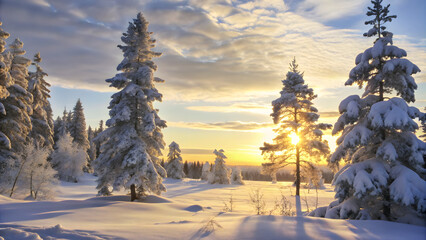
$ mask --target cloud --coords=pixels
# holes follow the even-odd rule
[[[366,0],[359,0],[355,1],[351,0],[338,0],[340,1],[332,0],[323,0],[319,1],[315,0],[304,0],[298,4],[296,12],[301,15],[307,15],[314,19],[322,21],[327,21],[355,15],[360,15],[364,13],[365,7],[370,1]]]
[[[258,114],[267,115],[271,112],[271,108],[270,104],[266,105],[262,105],[257,103],[235,103],[231,105],[221,106],[190,106],[186,107],[186,109],[195,111],[208,112],[220,112],[225,113],[242,112],[253,113]]]
[[[269,128],[270,128],[274,125],[272,123],[268,123],[246,122],[234,121],[231,121],[227,122],[217,122],[213,123],[193,122],[168,122],[168,126],[175,127],[186,128],[206,130],[212,130],[233,131],[258,131],[262,129]]]
[[[163,56],[154,60],[159,66],[156,76],[163,78],[167,82],[158,86],[166,100],[205,101],[239,101],[256,99],[272,92],[276,93],[282,87],[281,82],[288,70],[287,66],[291,59],[296,55],[301,70],[305,72],[305,79],[309,85],[319,91],[330,86],[343,85],[358,53],[372,45],[372,39],[362,38],[362,30],[342,29],[332,28],[321,23],[322,19],[337,19],[343,16],[362,13],[364,1],[320,1],[307,0],[297,5],[295,11],[281,1],[231,1],[195,0],[181,1],[95,0],[91,1],[81,0],[70,1],[64,0],[49,1],[45,0],[5,0],[0,11],[0,15],[4,23],[4,29],[12,34],[12,38],[18,37],[22,39],[30,55],[40,51],[43,58],[42,66],[49,74],[48,80],[54,85],[65,87],[89,89],[96,91],[113,91],[104,80],[115,75],[115,69],[122,58],[122,53],[116,46],[120,41],[121,34],[138,11],[142,11],[150,23],[149,30],[154,32],[157,43],[156,51],[163,52]],[[416,42],[409,38],[396,35],[395,44],[407,50],[411,60],[421,68],[426,65],[424,40]],[[424,73],[414,77],[419,82],[426,81]]]
[[[209,155],[213,153],[213,150],[211,149],[183,149],[181,150],[182,154],[203,154],[207,155],[207,154]]]

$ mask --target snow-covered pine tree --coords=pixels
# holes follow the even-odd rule
[[[231,184],[245,185],[244,184],[243,178],[241,173],[241,169],[237,167],[236,167],[232,169],[231,180]]]
[[[77,143],[77,144],[82,150],[86,152],[87,165],[83,168],[85,172],[91,172],[92,170],[91,171],[88,161],[89,163],[89,157],[87,153],[90,146],[86,129],[86,125],[84,113],[82,104],[80,100],[81,99],[78,99],[72,113],[72,118],[72,119],[69,125],[69,129],[70,135],[73,139],[73,142]],[[68,114],[69,117],[71,114]]]
[[[374,18],[364,23],[373,27],[364,35],[368,37],[377,36],[373,46],[358,55],[355,61],[356,66],[351,70],[345,85],[357,84],[361,87],[365,87],[365,91],[362,97],[355,95],[349,96],[340,103],[339,108],[340,116],[334,126],[333,135],[342,133],[337,141],[338,147],[329,160],[332,166],[337,166],[342,159],[347,164],[337,172],[333,181],[335,188],[337,201],[329,205],[324,217],[348,219],[385,219],[393,221],[416,222],[416,218],[422,225],[426,210],[426,198],[425,165],[423,154],[426,150],[426,144],[417,138],[414,133],[419,126],[413,119],[425,120],[425,114],[406,104],[415,101],[414,92],[417,86],[412,75],[420,71],[418,67],[406,58],[406,51],[393,45],[392,38],[393,34],[385,30],[384,23],[389,22],[397,16],[388,16],[390,5],[382,6],[382,0],[372,0],[373,7],[368,8],[367,15]],[[399,97],[388,98],[383,95],[394,91]]]
[[[62,135],[63,135],[68,132],[68,126],[67,119],[68,113],[65,108],[63,114],[62,118],[58,116],[54,123],[54,140],[56,146],[56,143]]]
[[[87,132],[89,144],[89,149],[87,150],[89,158],[89,162],[88,165],[91,170],[92,168],[92,161],[96,159],[96,147],[94,141],[93,141],[95,133],[91,127],[90,125]]]
[[[73,111],[70,110],[67,114],[66,112],[66,121],[63,121],[67,123],[66,124],[65,126],[67,131],[70,132],[71,130],[73,118]]]
[[[26,52],[22,49],[23,44],[19,39],[15,39],[9,46],[9,48],[3,55],[12,80],[7,88],[9,95],[7,98],[2,101],[4,109],[3,113],[8,113],[5,115],[0,113],[0,132],[9,138],[10,148],[8,148],[6,140],[1,148],[1,156],[2,168],[7,171],[2,175],[2,183],[8,190],[13,178],[11,175],[19,165],[19,157],[25,148],[25,145],[28,139],[28,135],[31,129],[31,120],[29,116],[32,112],[31,104],[32,100],[32,95],[27,91],[28,85],[27,77],[28,75],[28,69],[27,69],[31,62],[30,60],[22,56]]]
[[[99,127],[95,130],[94,134],[94,138],[92,139],[95,139],[98,135],[99,134],[104,131],[103,125],[104,126],[103,120],[100,120],[99,125]],[[100,142],[98,141],[94,141],[94,142],[96,149],[96,157],[99,156],[100,152]]]
[[[30,72],[28,78],[29,79],[28,90],[33,96],[33,100],[32,105],[33,112],[31,116],[32,128],[30,133],[30,137],[35,141],[38,146],[42,147],[46,147],[49,149],[53,149],[53,129],[51,128],[52,124],[52,112],[50,103],[48,99],[51,96],[49,95],[50,91],[48,88],[51,85],[45,81],[44,78],[47,75],[40,66],[39,64],[42,60],[38,52],[34,57],[33,64],[36,68],[36,72]]]
[[[181,179],[185,177],[185,175],[183,171],[183,164],[181,155],[181,151],[178,144],[173,141],[169,146],[169,150],[167,162],[166,166],[167,174],[168,177],[176,179]]]
[[[3,104],[3,100],[5,100],[9,95],[8,87],[12,85],[13,81],[10,75],[9,69],[10,65],[7,58],[2,55],[5,50],[5,46],[6,44],[5,40],[9,37],[9,33],[6,32],[0,27],[0,121],[6,114],[6,110]],[[8,182],[3,178],[6,176],[7,168],[9,164],[10,152],[11,145],[10,140],[6,132],[3,131],[3,127],[0,127],[0,182],[3,183]],[[0,26],[2,25],[2,22],[0,22]],[[2,191],[0,188],[0,192]]]
[[[158,117],[158,110],[153,107],[154,101],[162,101],[162,96],[155,87],[155,82],[162,82],[159,78],[154,78],[153,74],[157,67],[152,58],[162,55],[151,50],[154,46],[155,40],[151,38],[152,32],[148,32],[148,23],[141,13],[138,13],[137,18],[130,22],[127,31],[121,38],[125,45],[118,46],[123,52],[124,58],[117,68],[120,72],[115,77],[106,80],[111,86],[121,90],[112,96],[109,108],[110,119],[105,124],[109,127],[97,136],[97,140],[101,142],[100,154],[95,161],[96,171],[99,176],[97,189],[98,187],[100,195],[109,193],[108,187],[112,185],[113,189],[117,190],[123,187],[131,190],[131,202],[137,198],[136,190],[140,194],[151,192],[158,194],[166,190],[162,182],[162,176],[166,175],[166,171],[160,165],[161,151],[165,145],[161,129],[166,127],[166,122]]]
[[[422,120],[421,127],[422,131],[422,135],[420,136],[425,143],[426,139],[426,118],[423,122]],[[423,109],[426,110],[426,107]],[[426,156],[426,153],[425,154]]]
[[[56,148],[51,155],[52,161],[51,159],[52,165],[58,172],[59,178],[65,181],[74,182],[78,182],[79,178],[83,173],[83,168],[87,163],[87,152],[80,148],[78,144],[72,140],[72,138],[69,133],[64,133],[59,139],[56,143]]]
[[[206,161],[203,166],[202,169],[201,180],[207,181],[209,177],[210,171],[210,163]]]
[[[271,115],[275,124],[279,126],[274,130],[277,135],[273,140],[272,144],[266,143],[261,147],[262,153],[269,162],[263,165],[264,171],[267,170],[271,175],[275,181],[274,176],[278,170],[290,164],[296,164],[296,196],[300,196],[300,167],[310,159],[329,155],[328,141],[322,139],[323,131],[332,127],[329,124],[317,123],[319,116],[318,111],[313,105],[312,101],[317,97],[314,93],[313,89],[308,87],[303,78],[303,74],[298,69],[295,58],[290,64],[290,70],[282,82],[284,86],[280,93],[280,97],[272,102],[273,112]],[[295,141],[298,137],[299,141]]]
[[[220,149],[219,151],[215,149],[213,153],[216,155],[215,163],[214,168],[211,173],[209,177],[209,181],[207,181],[211,184],[230,184],[230,180],[231,170],[227,167],[225,163],[225,159],[227,158],[224,153],[224,150]]]
[[[88,135],[87,135],[85,118],[82,104],[80,100],[81,99],[78,99],[72,113],[72,119],[70,123],[70,127],[69,131],[72,138],[73,138],[73,142],[76,142],[82,149],[87,151],[89,147]]]
[[[29,133],[31,129],[31,120],[29,115],[32,113],[31,102],[32,104],[32,95],[27,91],[28,87],[28,67],[31,63],[30,60],[22,56],[26,53],[23,49],[23,43],[18,39],[16,39],[9,45],[8,54],[11,58],[10,73],[14,83],[7,88],[10,94],[3,102],[7,115],[1,117],[0,122],[0,131],[6,134],[9,138],[11,142],[12,152],[17,153],[21,153],[23,150]]]

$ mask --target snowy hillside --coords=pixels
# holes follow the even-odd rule
[[[425,227],[381,221],[353,221],[325,219],[321,218],[280,216],[276,210],[269,216],[269,212],[274,209],[276,199],[281,199],[281,193],[293,201],[294,188],[290,187],[291,183],[278,183],[246,181],[246,185],[211,185],[206,182],[188,179],[180,180],[165,179],[164,183],[168,191],[161,196],[149,196],[142,202],[129,202],[130,195],[116,195],[109,197],[96,197],[95,177],[86,174],[80,183],[61,183],[56,201],[43,201],[33,202],[10,199],[4,196],[0,197],[0,235],[5,239],[112,239],[424,239],[426,232]],[[250,194],[259,189],[266,204],[265,215],[257,216],[253,207],[250,203]],[[319,191],[319,206],[324,206],[333,200],[334,193],[328,184],[325,189]],[[302,189],[301,194],[303,210],[307,208],[303,200],[306,196],[310,210],[315,207],[316,197],[315,191]],[[229,208],[231,196],[233,200],[233,212],[224,212],[225,202]],[[292,201],[293,211],[295,205]]]

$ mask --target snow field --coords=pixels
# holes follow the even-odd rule
[[[246,185],[229,185],[209,184],[204,181],[189,179],[178,180],[172,179],[165,179],[164,183],[168,191],[161,196],[149,196],[142,202],[129,202],[130,197],[123,191],[109,197],[96,197],[95,177],[85,174],[79,183],[61,182],[58,195],[55,201],[24,201],[0,197],[0,235],[5,239],[129,239],[403,239],[423,239],[426,232],[424,227],[381,221],[353,221],[303,217],[291,217],[275,215],[257,216],[249,200],[249,194],[258,188],[263,193],[267,211],[273,208],[275,198],[280,198],[280,189],[295,207],[294,199],[291,195],[294,190],[289,182],[281,182],[274,184],[267,182],[246,181]],[[327,183],[326,188],[319,191],[319,206],[324,206],[333,200],[334,193]],[[308,191],[302,188],[301,193],[303,211],[307,209],[303,199],[306,193],[310,209],[314,209],[315,199],[315,190]],[[224,202],[228,202],[232,194],[234,202],[233,212],[223,212]],[[401,233],[407,234],[401,237]]]

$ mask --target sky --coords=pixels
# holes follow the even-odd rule
[[[230,165],[259,165],[264,161],[259,150],[263,143],[272,139],[271,101],[279,97],[289,62],[295,57],[308,85],[313,88],[318,97],[314,102],[321,115],[320,122],[334,124],[338,115],[337,109],[339,102],[349,95],[363,93],[355,87],[344,86],[357,54],[372,46],[374,39],[361,36],[370,28],[363,23],[369,19],[365,14],[370,2],[362,0],[263,0],[142,0],[89,0],[0,0],[0,19],[3,23],[3,29],[11,34],[8,43],[17,38],[23,41],[29,59],[38,51],[43,59],[41,65],[49,75],[46,80],[51,83],[51,102],[55,117],[62,114],[64,108],[71,110],[79,97],[82,101],[88,126],[97,127],[99,121],[108,119],[108,106],[111,95],[117,90],[110,87],[104,80],[115,76],[117,64],[124,58],[117,46],[130,21],[141,11],[150,23],[149,28],[157,42],[154,50],[164,54],[153,61],[159,66],[155,75],[166,81],[156,86],[163,95],[163,102],[156,104],[160,117],[168,122],[168,127],[163,131],[166,145],[175,140],[181,147],[184,161],[214,161],[213,149],[224,149]],[[407,51],[409,59],[421,69],[426,69],[426,14],[426,0],[384,0],[391,4],[390,13],[399,17],[387,25],[389,31],[394,32],[394,44]],[[421,73],[414,76],[418,85],[414,106],[423,108],[426,104],[426,73]],[[327,132],[326,138],[334,150],[336,139]]]

